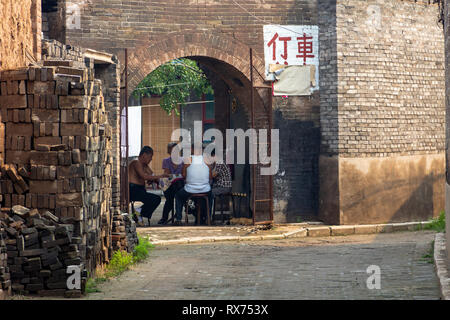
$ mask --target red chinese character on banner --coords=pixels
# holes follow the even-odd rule
[[[272,39],[268,42],[267,46],[269,47],[273,45],[273,59],[271,60],[276,60],[276,40],[278,37],[278,33],[276,33]]]
[[[298,43],[298,55],[295,56],[298,58],[303,58],[304,62],[302,63],[306,64],[306,59],[308,58],[312,58],[316,57],[312,54],[313,52],[313,40],[312,42],[313,36],[309,37],[304,33],[302,37],[297,37]]]
[[[281,54],[281,57],[285,60],[287,60],[288,56],[287,48],[288,44],[286,43],[292,39],[291,37],[280,37],[279,39],[284,42],[284,54]],[[287,64],[287,62],[284,63]]]
[[[276,53],[276,40],[279,38],[279,41],[282,41],[284,44],[284,53],[280,55],[285,61],[288,57],[288,41],[292,40],[292,38],[290,37],[279,37],[278,32],[277,34],[276,32],[274,36],[268,43],[267,46],[269,47],[273,46],[273,59],[271,59],[275,61],[277,60]],[[288,65],[287,61],[286,61],[284,63],[284,64]]]

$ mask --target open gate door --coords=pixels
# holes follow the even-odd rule
[[[120,207],[123,212],[128,212],[129,206],[129,198],[128,165],[129,148],[128,143],[128,53],[126,48],[125,50],[125,67],[121,77],[120,104]]]
[[[272,103],[272,89],[270,86],[262,87],[255,87],[253,73],[253,50],[250,48],[250,64],[251,90],[251,127],[257,130],[258,136],[256,143],[253,147],[257,150],[261,148],[266,148],[267,155],[271,155]],[[273,224],[273,175],[263,175],[261,169],[265,167],[261,162],[258,151],[258,159],[257,164],[251,164],[251,175],[252,179],[251,188],[251,211],[253,214],[253,224]],[[263,99],[263,105],[255,108],[255,93],[259,93],[263,97],[265,93],[268,99]],[[266,143],[262,143],[259,138],[260,130],[266,130],[268,136]]]

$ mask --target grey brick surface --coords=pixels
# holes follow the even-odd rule
[[[237,243],[233,242],[198,245],[185,245],[155,249],[148,260],[122,276],[100,287],[102,292],[89,295],[87,299],[439,299],[439,284],[432,265],[421,258],[429,251],[435,234],[431,232],[401,232],[400,233],[364,236],[357,235],[346,237],[322,238],[295,240],[285,240],[251,243]],[[369,265],[378,265],[381,269],[381,290],[368,290],[366,284],[368,276],[366,270]]]

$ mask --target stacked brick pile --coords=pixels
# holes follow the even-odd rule
[[[125,223],[125,229],[127,237],[127,248],[128,252],[132,252],[134,250],[135,246],[139,244],[139,241],[136,228],[136,224],[134,220],[132,219],[130,215],[126,214],[124,217]]]
[[[41,215],[37,209],[31,210],[21,206],[14,206],[4,220],[5,227],[8,266],[11,273],[12,291],[19,293],[36,293],[44,296],[49,295],[80,294],[82,290],[67,290],[67,266],[77,266],[83,271],[79,248],[82,241],[80,236],[74,232],[74,226],[68,218],[60,219],[47,211]]]
[[[135,249],[134,248],[138,243],[138,239],[136,231],[136,222],[132,220],[128,214],[122,214],[120,215],[115,215],[113,219],[112,235],[112,239],[113,251],[121,250],[131,252]]]
[[[5,140],[5,160],[6,166],[4,184],[6,191],[2,204],[6,211],[16,204],[39,210],[41,214],[49,210],[59,218],[70,218],[73,222],[74,232],[80,235],[82,241],[79,245],[80,255],[88,270],[93,271],[97,265],[107,261],[111,254],[110,238],[111,234],[112,213],[110,209],[112,200],[111,175],[111,130],[108,125],[102,93],[101,80],[94,80],[94,69],[91,60],[86,68],[74,68],[72,61],[44,61],[45,67],[33,67],[21,70],[0,73],[0,107],[2,115],[2,122],[6,125]]]
[[[7,250],[6,245],[3,239],[4,229],[3,223],[0,220],[0,300],[4,300],[11,292],[11,283],[8,265],[7,262]]]
[[[29,190],[29,185],[28,181],[29,175],[27,169],[23,166],[18,167],[14,165],[5,164],[0,167],[0,190],[2,194],[0,197],[0,201],[3,201],[4,207],[11,208],[13,202],[24,206],[28,199],[29,203],[31,200],[30,194],[25,195]]]
[[[111,59],[117,64],[103,64],[95,70],[95,77],[102,80],[103,87],[104,101],[107,111],[109,123],[112,130],[112,135],[111,139],[113,159],[113,167],[112,171],[113,175],[112,186],[113,191],[112,200],[112,208],[119,208],[120,204],[120,146],[120,106],[120,69],[118,65],[117,57],[113,56]],[[94,67],[92,60],[86,59],[84,55],[86,50],[81,48],[63,44],[55,40],[49,40],[45,39],[42,43],[42,54],[45,65],[58,65],[61,61],[70,62],[71,67],[79,68],[83,68],[87,67],[89,73]],[[118,210],[117,214],[121,214]]]
[[[4,154],[5,144],[5,126],[2,119],[2,114],[0,111],[0,164],[3,164],[5,156]],[[1,91],[1,86],[0,85],[0,89]],[[1,92],[0,93],[1,95]]]
[[[63,44],[55,40],[44,39],[42,42],[42,55],[44,59],[48,60],[52,60],[69,61],[75,65],[76,67],[80,68],[84,67],[83,51],[81,48]]]

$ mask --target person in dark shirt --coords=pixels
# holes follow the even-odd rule
[[[158,223],[163,225],[167,223],[169,213],[173,210],[174,204],[174,199],[176,192],[184,186],[184,180],[181,176],[184,163],[178,165],[174,164],[170,155],[171,155],[173,149],[178,143],[169,143],[167,147],[167,151],[170,157],[163,159],[162,167],[164,171],[164,173],[171,176],[172,180],[169,188],[164,191],[164,195],[166,200],[164,205],[162,217]]]
[[[212,182],[212,186],[210,198],[210,211],[211,213],[213,208],[214,202],[216,197],[221,195],[230,193],[232,190],[232,179],[230,167],[224,163],[217,163],[217,159],[215,156],[215,149],[211,153],[212,158],[211,159],[212,178],[213,178]]]
[[[213,158],[212,169],[213,170],[212,174],[213,178],[212,189],[212,194],[214,197],[223,194],[231,193],[232,185],[231,171],[228,165],[224,163],[217,163],[215,155],[215,149],[210,153]]]

